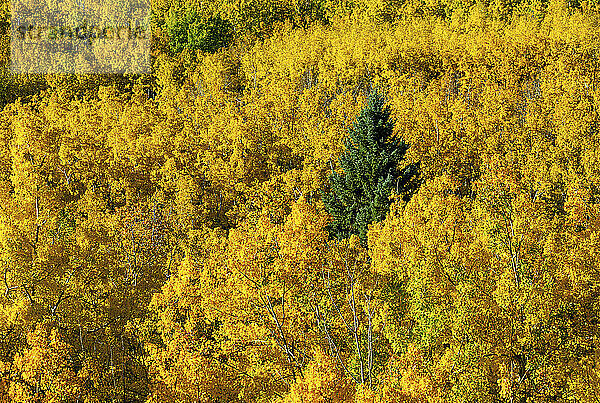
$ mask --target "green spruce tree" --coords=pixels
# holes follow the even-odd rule
[[[326,209],[333,219],[329,226],[330,234],[339,239],[347,238],[352,234],[357,234],[365,246],[368,224],[385,219],[391,203],[390,196],[393,190],[407,197],[414,183],[418,167],[412,165],[401,172],[397,169],[409,146],[393,137],[393,123],[383,97],[378,91],[374,90],[370,93],[366,105],[356,119],[345,141],[345,150],[338,159],[342,173],[333,171],[329,177],[329,190],[322,195]]]

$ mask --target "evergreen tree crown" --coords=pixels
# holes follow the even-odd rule
[[[383,220],[389,210],[390,202],[389,197],[395,187],[402,185],[402,189],[398,188],[398,193],[404,193],[408,183],[415,173],[414,166],[400,173],[397,168],[408,148],[404,142],[394,139],[393,134],[394,125],[384,98],[379,91],[375,90],[370,93],[365,106],[358,115],[345,141],[345,151],[339,156],[339,165],[342,172],[332,172],[329,177],[330,190],[323,197],[326,209],[333,219],[329,227],[330,234],[339,239],[346,238],[353,234],[357,235],[366,246],[366,234],[370,223]]]

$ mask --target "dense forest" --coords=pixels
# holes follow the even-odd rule
[[[556,0],[151,0],[151,74],[12,74],[10,67],[10,5],[3,0],[0,50],[0,402],[599,402],[600,390],[600,3]]]

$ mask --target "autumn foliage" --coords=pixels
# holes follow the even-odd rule
[[[600,391],[600,16],[597,3],[556,1],[309,0],[186,2],[153,1],[153,74],[139,76],[11,75],[8,69],[9,38],[3,22],[0,129],[0,402],[577,402],[597,402]],[[374,152],[356,136],[376,93],[386,116],[381,169],[357,159],[356,148]],[[330,208],[336,188],[347,192],[345,210]],[[352,187],[352,166],[374,179]],[[7,22],[11,11],[6,3],[0,11]],[[365,195],[377,195],[371,205]]]

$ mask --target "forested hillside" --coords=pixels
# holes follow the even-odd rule
[[[598,402],[600,391],[600,16],[598,3],[555,0],[348,0],[152,0],[152,75],[13,75],[10,71],[10,5],[5,1],[1,10],[0,135],[0,402],[575,402]]]

